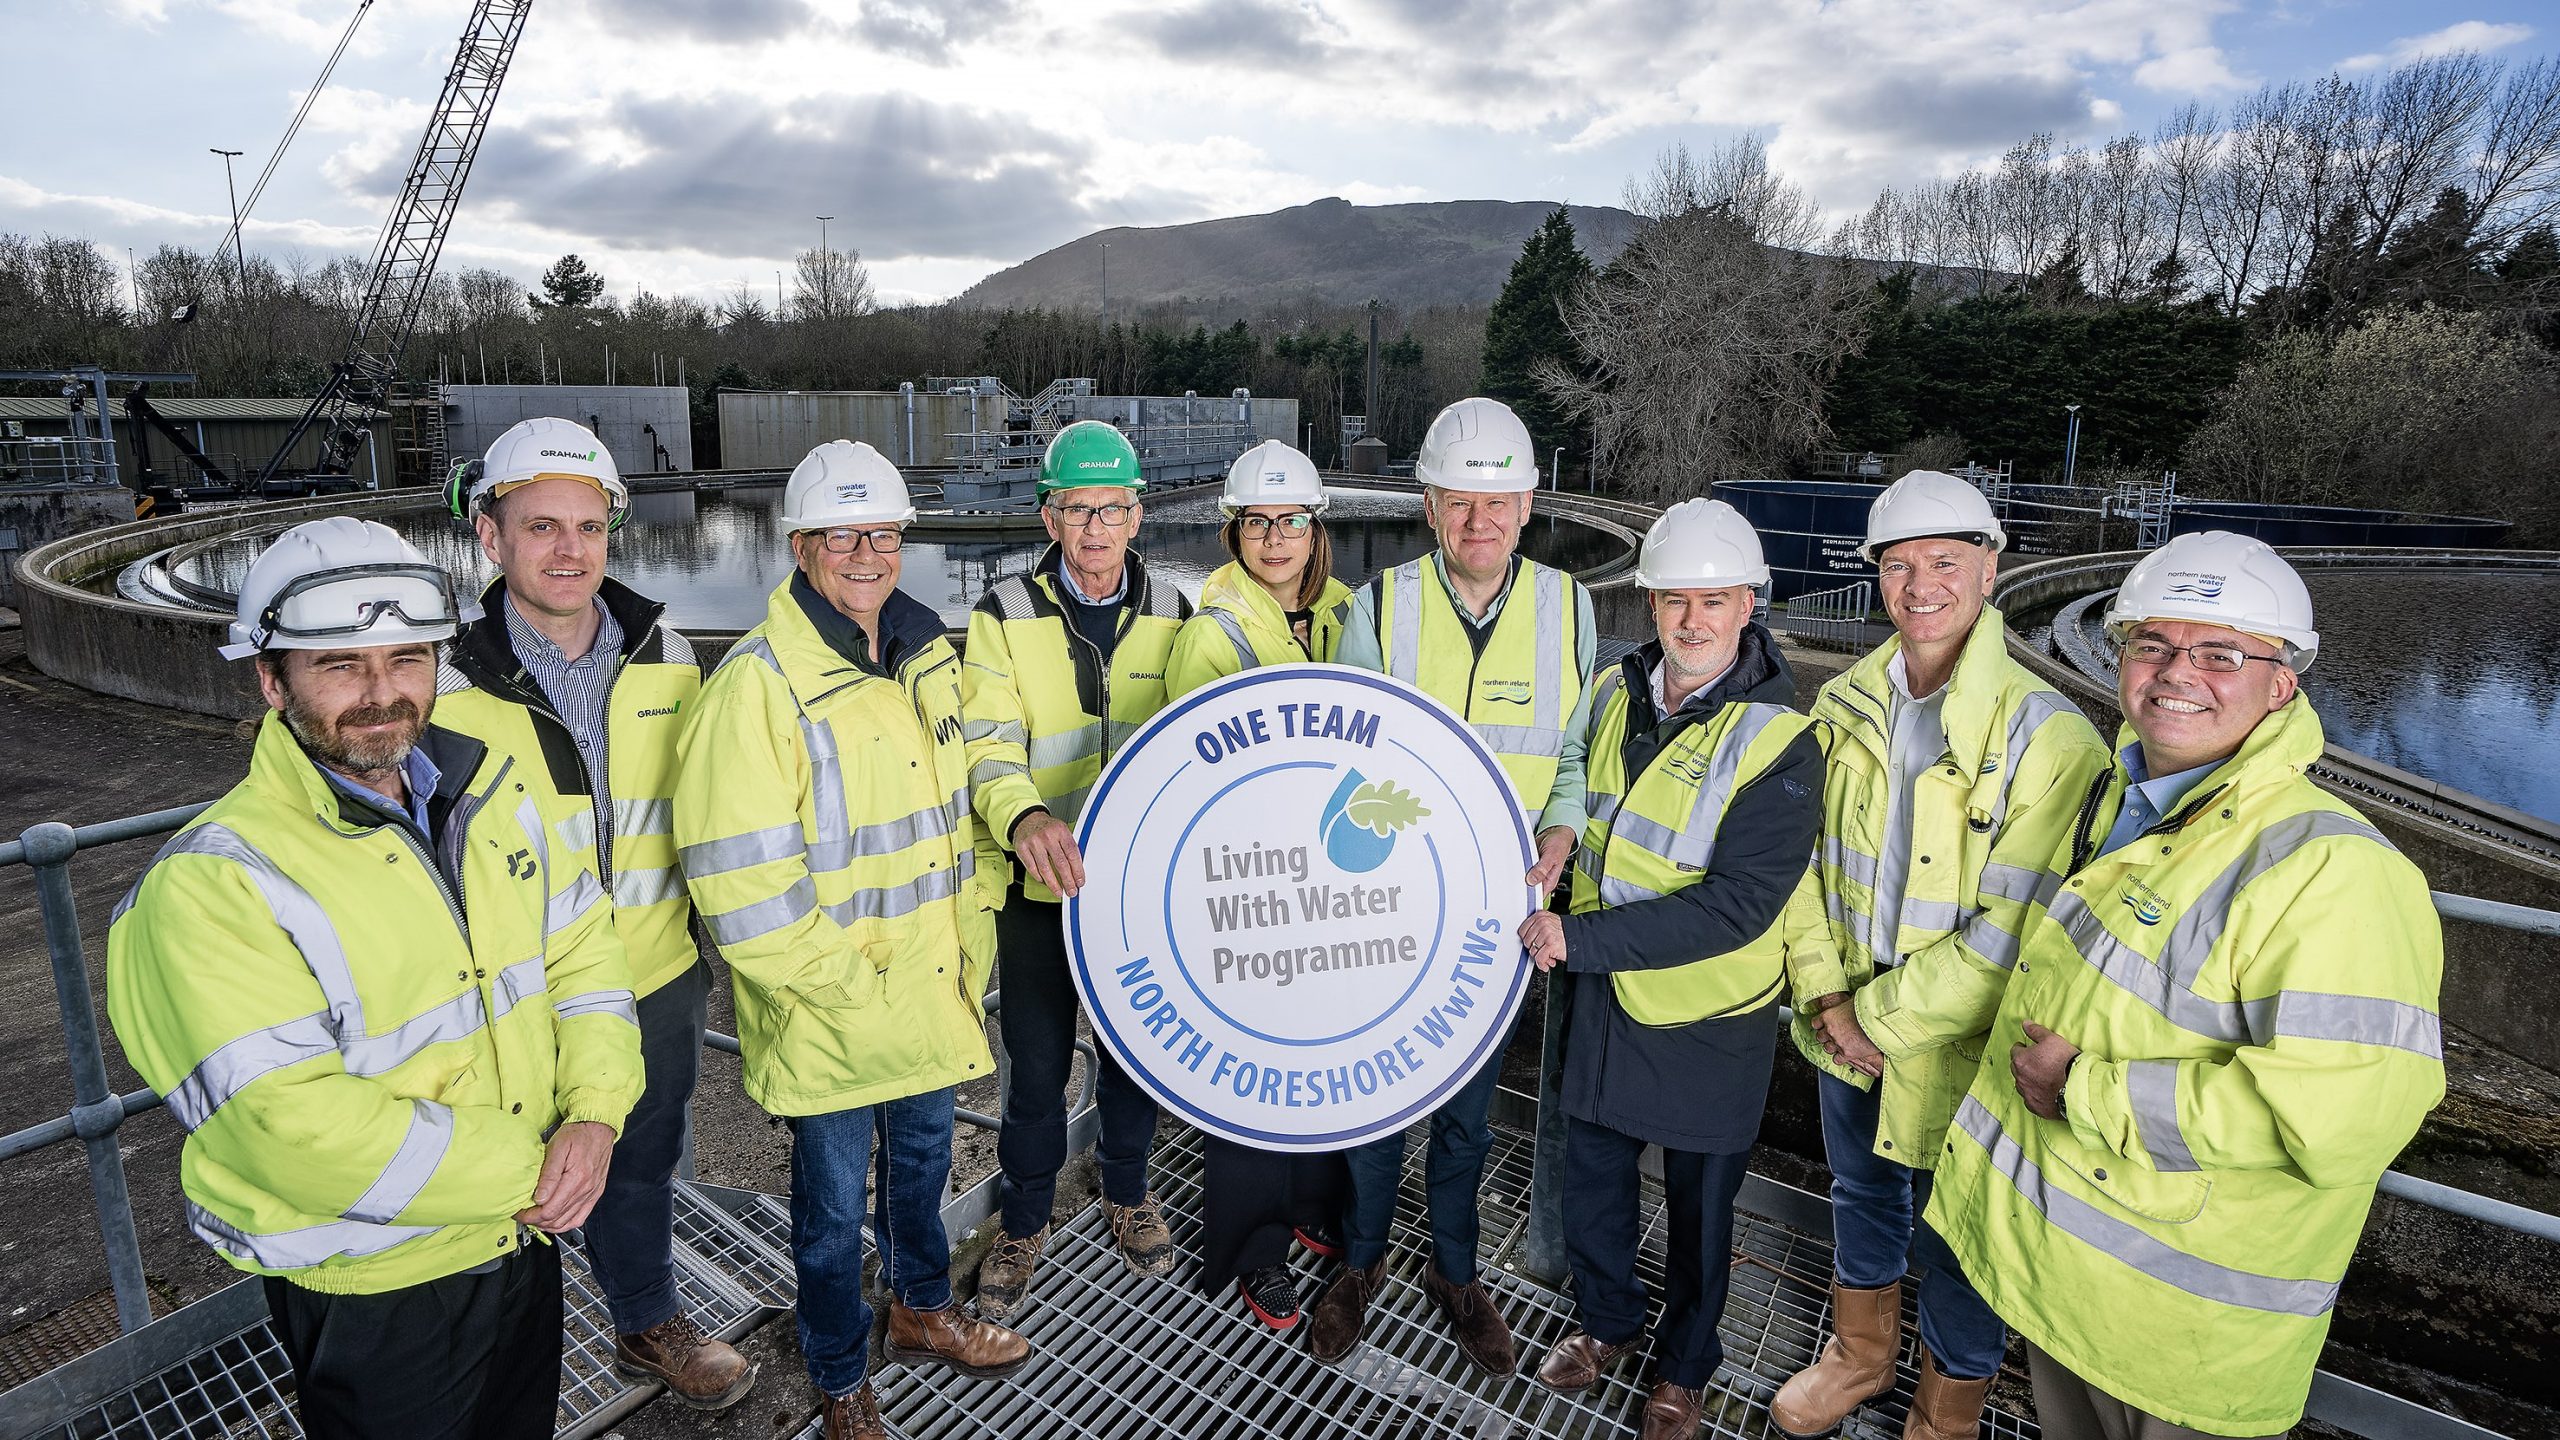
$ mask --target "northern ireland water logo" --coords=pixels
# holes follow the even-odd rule
[[[2209,600],[2218,598],[2225,586],[2226,577],[2216,574],[2205,574],[2194,572],[2172,572],[2175,582],[2165,587],[2165,594],[2185,598]]]

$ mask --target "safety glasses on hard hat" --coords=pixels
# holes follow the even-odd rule
[[[449,574],[433,565],[381,565],[346,566],[298,576],[265,605],[244,645],[224,648],[250,654],[283,644],[288,648],[311,648],[308,642],[360,637],[391,619],[414,631],[444,629],[447,633],[479,617],[478,607],[461,601]]]

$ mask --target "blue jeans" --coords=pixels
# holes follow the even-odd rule
[[[1944,1373],[1954,1379],[1981,1379],[1995,1374],[2006,1350],[2005,1326],[1971,1286],[1942,1237],[1922,1219],[1931,1183],[1930,1172],[1908,1167],[1873,1153],[1880,1115],[1880,1095],[1823,1074],[1817,1078],[1826,1153],[1834,1176],[1832,1190],[1836,1278],[1847,1289],[1877,1289],[1901,1280],[1914,1260],[1925,1269],[1918,1296],[1919,1332]]]
[[[874,1221],[887,1288],[897,1301],[918,1312],[940,1310],[952,1304],[949,1245],[939,1209],[948,1184],[956,1090],[946,1088],[855,1109],[788,1119],[793,1136],[791,1209],[793,1256],[798,1284],[797,1324],[811,1382],[830,1397],[848,1394],[864,1385],[874,1313],[862,1292],[866,1185],[875,1161],[880,1172]]]
[[[1477,1205],[1485,1158],[1492,1142],[1488,1113],[1500,1079],[1502,1049],[1496,1049],[1473,1078],[1451,1095],[1431,1117],[1425,1169],[1429,1223],[1435,1269],[1451,1284],[1464,1287],[1475,1279],[1480,1222]],[[1404,1131],[1343,1151],[1349,1174],[1350,1197],[1345,1216],[1346,1264],[1364,1270],[1385,1258],[1405,1151]]]
[[[582,1230],[589,1260],[617,1333],[636,1336],[675,1316],[680,1308],[671,1250],[673,1182],[686,1148],[690,1100],[696,1088],[705,1020],[709,969],[700,963],[637,1002],[645,1085],[614,1146],[607,1182]]]

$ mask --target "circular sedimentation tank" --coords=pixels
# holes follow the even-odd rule
[[[30,657],[49,674],[119,697],[223,716],[254,714],[259,702],[244,674],[211,654],[248,564],[275,533],[305,520],[341,512],[387,522],[476,593],[493,574],[469,526],[446,513],[432,493],[405,491],[200,512],[109,528],[42,547],[23,561],[22,603]],[[767,598],[790,571],[789,550],[778,521],[783,485],[771,482],[654,487],[634,495],[630,520],[612,537],[609,573],[668,605],[668,622],[717,651],[763,619]],[[1048,541],[1033,516],[926,511],[910,531],[900,589],[931,606],[953,630],[964,628],[970,607],[999,579],[1029,571]],[[1417,492],[1337,484],[1328,516],[1337,575],[1354,584],[1432,548]],[[1151,497],[1137,544],[1152,567],[1194,597],[1209,574],[1225,562],[1216,489],[1193,487]],[[1637,536],[1599,504],[1580,508],[1568,497],[1536,513],[1522,534],[1523,554],[1590,578],[1627,565]]]

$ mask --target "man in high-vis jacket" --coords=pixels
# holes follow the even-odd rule
[[[1597,680],[1587,755],[1587,822],[1571,878],[1570,916],[1539,909],[1519,927],[1523,949],[1553,979],[1549,1003],[1563,1007],[1561,1103],[1568,1118],[1562,1181],[1578,1328],[1552,1349],[1535,1372],[1542,1385],[1579,1394],[1644,1340],[1639,1161],[1647,1145],[1661,1145],[1666,1207],[1665,1280],[1652,1383],[1641,1421],[1642,1440],[1687,1440],[1698,1432],[1707,1386],[1723,1360],[1718,1331],[1729,1280],[1734,1205],[1761,1119],[1778,1037],[1777,1009],[1785,991],[1781,917],[1810,856],[1821,819],[1822,753],[1809,718],[1791,708],[1795,682],[1770,633],[1752,617],[1769,573],[1757,534],[1728,504],[1696,498],[1667,509],[1644,538],[1638,568],[1658,636]]]
[[[881,1169],[875,1227],[889,1302],[885,1354],[982,1378],[1007,1375],[1028,1356],[1026,1341],[954,1304],[941,1203],[948,1183],[956,1086],[992,1072],[981,1007],[992,956],[992,930],[967,800],[957,658],[933,609],[897,591],[903,530],[915,513],[899,470],[867,445],[838,440],[817,447],[791,473],[782,514],[796,570],[771,596],[765,621],[730,650],[708,682],[683,737],[674,803],[679,860],[704,922],[731,969],[747,1093],[792,1132],[791,1210],[799,1337],[811,1380],[824,1396],[824,1440],[877,1440],[885,1434],[867,1364],[875,1314],[863,1295],[865,1196],[874,1163]]]
[[[2309,593],[2285,560],[2257,539],[2209,531],[2177,537],[2136,564],[2111,602],[2106,625],[2118,648],[2122,747],[2071,838],[2067,879],[2032,921],[1978,1073],[1946,1137],[1930,1215],[1988,1301],[2026,1339],[2039,1425],[2053,1439],[2279,1434],[2300,1418],[2335,1300],[2381,1175],[2443,1094],[2440,1026],[2441,936],[2425,877],[2375,829],[2303,773],[2323,751],[2322,727],[2296,680],[2319,648]]]
[[[614,1365],[627,1380],[660,1382],[685,1406],[718,1410],[744,1398],[756,1369],[728,1343],[703,1333],[681,1306],[672,1253],[673,1182],[689,1138],[689,1105],[698,1075],[709,976],[691,929],[692,906],[676,862],[671,816],[678,734],[702,679],[689,642],[659,622],[664,608],[605,575],[608,538],[627,512],[630,498],[610,451],[586,428],[566,419],[536,417],[502,432],[481,461],[458,467],[447,494],[451,511],[473,523],[484,553],[500,573],[480,600],[484,618],[463,630],[439,679],[438,720],[544,772],[558,792],[584,802],[562,839],[581,849],[593,846],[633,977],[646,1084],[618,1139],[606,1187],[582,1231],[588,1258],[615,1329]]]
[[[1466,719],[1498,758],[1536,838],[1536,859],[1526,878],[1543,899],[1558,883],[1583,828],[1584,752],[1597,638],[1588,591],[1570,575],[1519,556],[1518,543],[1539,480],[1535,453],[1524,424],[1502,403],[1477,396],[1446,406],[1427,431],[1414,469],[1440,546],[1429,555],[1379,574],[1347,601],[1336,662],[1388,673],[1429,693]],[[1509,1325],[1477,1278],[1478,1194],[1491,1137],[1488,1117],[1501,1066],[1492,1059],[1433,1114],[1426,1169],[1433,1262],[1424,1284],[1469,1360],[1489,1374],[1511,1374],[1519,1360]],[[1309,1352],[1330,1363],[1350,1354],[1381,1284],[1405,1146],[1402,1133],[1346,1151],[1352,1196],[1345,1215],[1344,1269],[1319,1300],[1310,1325]]]
[[[1787,953],[1798,1047],[1815,1067],[1834,1212],[1833,1334],[1815,1363],[1782,1386],[1770,1414],[1784,1432],[1820,1435],[1894,1384],[1904,1275],[1916,1255],[1926,1272],[1920,1287],[1921,1377],[1903,1432],[1910,1437],[1970,1437],[2007,1342],[2003,1326],[1919,1215],[1948,1121],[1971,1076],[2010,974],[2027,915],[2047,892],[2070,824],[2107,755],[2093,728],[2066,700],[2007,656],[2004,619],[1987,601],[2005,535],[1981,492],[1955,476],[1916,470],[1891,485],[1872,503],[1862,554],[1878,566],[1881,600],[1897,634],[1821,689],[1812,713],[1824,724],[1828,756],[1821,847],[1791,906]]]
[[[555,1236],[581,1225],[605,1183],[617,1130],[640,1090],[639,1046],[628,974],[603,886],[559,834],[573,807],[511,755],[432,723],[439,647],[467,616],[449,578],[383,524],[336,516],[288,529],[250,565],[224,656],[252,659],[267,706],[246,778],[170,840],[120,907],[109,934],[109,1011],[128,1058],[187,1132],[180,1167],[190,1228],[236,1268],[262,1275],[275,1334],[294,1371],[301,1428],[312,1436],[549,1437],[561,1376],[562,1288]]]
[[[999,869],[1019,863],[996,919],[1002,1038],[1009,1058],[998,1143],[1001,1233],[979,1269],[977,1303],[981,1313],[1004,1320],[1021,1304],[1046,1248],[1058,1174],[1066,1159],[1066,1086],[1073,1057],[1077,1003],[1061,926],[1062,901],[1080,890],[1084,874],[1073,826],[1108,757],[1165,704],[1168,656],[1191,607],[1170,581],[1154,577],[1131,545],[1143,515],[1138,455],[1123,434],[1104,421],[1080,421],[1060,429],[1044,452],[1038,485],[1043,523],[1052,542],[1027,574],[999,581],[971,611],[962,681],[972,801]],[[1125,1265],[1139,1275],[1163,1276],[1175,1263],[1174,1243],[1147,1177],[1157,1104],[1104,1049],[1097,1053],[1098,1160],[1105,1213]]]

